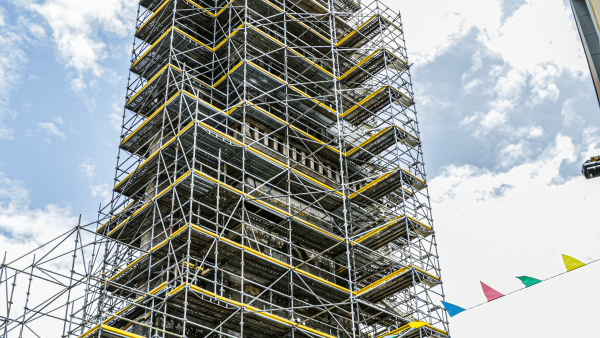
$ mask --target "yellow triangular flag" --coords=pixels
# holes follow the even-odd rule
[[[575,269],[579,268],[585,265],[585,264],[578,260],[570,256],[564,254],[562,255],[565,266],[567,270],[567,271],[571,271]]]

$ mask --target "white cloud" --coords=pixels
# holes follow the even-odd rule
[[[508,120],[509,113],[513,111],[516,103],[522,93],[526,77],[525,73],[517,69],[512,68],[505,76],[499,76],[501,72],[497,69],[492,70],[490,77],[498,76],[496,81],[493,90],[494,99],[487,103],[490,109],[487,113],[477,112],[471,116],[466,117],[461,123],[463,125],[470,125],[474,130],[474,135],[478,136],[487,134],[491,130],[504,125]]]
[[[527,104],[534,105],[539,104],[547,99],[551,101],[556,101],[559,96],[559,91],[556,84],[551,81],[557,78],[559,71],[555,66],[551,65],[545,66],[536,66],[532,73],[532,77],[530,81],[530,85],[532,88],[532,98]]]
[[[103,202],[105,203],[111,200],[112,196],[112,191],[111,187],[107,184],[106,183],[102,183],[102,184],[91,185],[92,195],[95,197],[101,197]]]
[[[92,158],[87,158],[82,161],[81,166],[82,171],[86,177],[91,178],[95,177],[95,172],[96,164],[94,159]]]
[[[517,69],[513,69],[505,76],[503,76],[498,79],[495,85],[494,91],[497,93],[499,100],[510,101],[515,100],[518,96],[521,93],[525,78],[525,75]]]
[[[401,11],[410,56],[417,66],[433,60],[446,51],[458,41],[474,30],[478,33],[477,38],[486,47],[499,55],[512,66],[523,71],[529,71],[541,64],[555,64],[558,68],[587,73],[587,67],[578,34],[575,28],[571,10],[563,0],[528,0],[513,13],[504,23],[501,19],[503,4],[500,0],[479,1],[475,0],[451,1],[442,0],[420,1],[401,0],[397,1],[388,0],[383,2],[394,9]]]
[[[544,131],[541,127],[537,126],[532,126],[534,127],[529,128],[528,135],[529,138],[537,138],[543,136]]]
[[[496,33],[501,24],[501,1],[497,0],[484,1],[474,0],[452,1],[443,0],[417,1],[402,0],[398,1],[387,0],[383,2],[392,9],[402,11],[402,18],[409,50],[409,58],[418,67],[423,64],[433,60],[454,45],[456,41],[465,36],[473,29],[477,29],[484,36]]]
[[[487,113],[481,116],[480,125],[485,129],[483,130],[488,130],[505,123],[507,118],[507,111],[512,109],[513,105],[510,101],[506,100],[499,100],[492,102],[492,109]]]
[[[564,101],[562,106],[561,113],[563,119],[562,124],[567,127],[572,125],[574,123],[582,123],[583,119],[580,115],[575,112],[573,105],[577,100],[577,98],[571,98]]]
[[[514,137],[521,138],[533,139],[538,138],[544,135],[544,130],[542,127],[538,126],[532,126],[528,127],[521,127],[516,130],[513,134]]]
[[[121,126],[123,122],[123,118],[122,116],[123,112],[123,108],[116,103],[111,104],[111,109],[114,111],[108,115],[109,120],[112,125],[116,130],[121,131]]]
[[[0,9],[0,27],[5,26],[6,24],[6,22],[4,10],[1,6]]]
[[[111,124],[114,128],[116,130],[121,131],[121,129],[122,117],[114,113],[110,113],[108,116]]]
[[[42,38],[46,37],[46,33],[44,27],[34,22],[35,18],[31,19],[23,16],[19,16],[18,21],[22,28],[23,27],[24,27],[34,36],[38,38]]]
[[[481,79],[475,79],[471,80],[463,85],[463,90],[468,93],[470,93],[478,86],[484,83],[483,82]]]
[[[489,81],[495,81],[495,88],[491,93],[494,99],[489,102],[486,111],[473,112],[462,121],[462,125],[468,126],[475,136],[482,136],[493,130],[499,129],[509,133],[511,128],[505,128],[510,122],[510,116],[515,110],[516,100],[525,96],[529,108],[547,101],[556,102],[560,93],[556,81],[565,73],[579,78],[589,73],[571,10],[563,0],[527,0],[503,21],[503,2],[499,0],[477,1],[469,0],[455,1],[437,0],[427,1],[389,0],[385,3],[392,8],[402,11],[409,56],[417,68],[434,60],[466,36],[474,36],[483,47],[473,54],[473,66],[462,76],[463,90],[468,93],[474,92]],[[474,73],[483,67],[481,57],[488,54],[500,56],[504,61],[504,65],[494,67],[488,79],[474,78]]]
[[[567,2],[560,0],[527,0],[511,17],[490,36],[489,40],[484,40],[485,45],[502,56],[505,60],[518,69],[530,71],[540,65],[552,63],[561,69],[588,73],[587,65],[579,37],[574,24],[573,14]]]
[[[41,122],[37,124],[39,128],[45,131],[48,136],[56,136],[64,140],[66,140],[66,135],[58,129],[58,128],[54,123],[50,122]]]
[[[73,258],[69,251],[73,250],[75,235],[61,242],[67,235],[69,230],[74,228],[78,223],[78,218],[73,215],[69,207],[55,204],[49,204],[43,208],[32,208],[29,193],[23,182],[12,180],[0,172],[0,253],[3,257],[6,250],[6,263],[10,263],[12,268],[22,269],[31,264],[34,254],[37,262],[44,256],[46,261],[42,266],[47,271],[34,270],[35,274],[65,282],[64,276],[68,276]],[[28,298],[28,308],[35,308],[47,299],[59,292],[63,287],[34,278],[29,295],[27,291],[30,276],[22,273],[16,277],[14,289],[11,317],[15,319],[21,316],[26,298]],[[48,332],[62,332],[62,322],[48,317],[43,317],[28,324],[23,337],[33,337],[29,330],[35,331],[37,336],[44,336]],[[84,256],[79,250],[76,257],[75,269],[79,274],[84,271],[82,264],[83,258],[89,259],[91,253],[88,249]],[[82,294],[82,286],[73,289],[71,301]],[[55,301],[56,307],[66,303],[66,294]],[[90,235],[82,232],[83,240],[89,243]],[[55,241],[44,247],[39,247],[62,235],[61,239]],[[53,315],[63,317],[58,311],[53,311]],[[34,253],[17,259],[35,249]],[[9,270],[12,277],[15,270]]]
[[[10,140],[14,139],[14,130],[3,122],[2,123],[1,116],[0,117],[0,139]]]
[[[127,36],[133,30],[137,2],[132,0],[106,0],[102,2],[73,0],[48,0],[40,2],[32,0],[21,3],[26,7],[44,18],[52,33],[53,40],[56,45],[60,59],[69,67],[74,68],[80,75],[72,81],[74,89],[84,89],[83,74],[90,73],[98,77],[105,73],[105,69],[100,62],[107,57],[106,45],[100,36],[100,32],[112,33],[120,37]]]
[[[489,73],[490,78],[498,77],[492,91],[494,99],[488,102],[489,110],[486,112],[477,112],[470,116],[464,118],[461,124],[470,126],[473,130],[474,136],[481,136],[500,127],[506,127],[510,119],[510,115],[520,103],[520,98],[527,97],[526,105],[532,107],[547,101],[557,102],[560,93],[558,88],[553,81],[557,79],[559,75],[559,71],[557,67],[553,65],[538,65],[529,72],[524,71],[517,68],[495,68]],[[502,128],[506,132],[510,132],[511,128]],[[510,70],[504,75],[501,73],[507,69]],[[463,81],[465,77],[463,74]]]
[[[514,277],[525,275],[541,279],[563,272],[561,254],[569,254],[585,262],[600,258],[600,228],[596,219],[597,207],[600,203],[600,179],[587,180],[575,170],[573,178],[565,179],[560,176],[561,164],[579,161],[591,154],[600,154],[600,137],[591,129],[584,134],[589,149],[577,148],[568,137],[558,135],[553,144],[541,156],[499,173],[489,172],[473,166],[449,166],[441,176],[432,179],[429,184],[441,262],[446,300],[466,308],[486,301],[479,285],[480,280],[504,293],[521,288],[521,283]],[[578,272],[574,272],[467,312],[451,319],[451,335],[466,338],[480,337],[483,331],[486,338],[507,337],[546,337],[585,336],[587,328],[565,324],[579,320],[579,314],[584,313],[591,318],[600,317],[600,310],[597,306],[600,290],[590,287],[589,280],[597,280],[600,276],[600,269],[595,265]],[[509,321],[512,325],[500,325]]]
[[[481,54],[478,50],[472,57],[473,63],[472,67],[466,72],[462,76],[461,80],[463,84],[463,90],[468,93],[472,92],[472,90],[483,83],[482,79],[476,78],[472,78],[475,73],[483,67],[483,63]]]
[[[462,75],[462,80],[463,82],[470,76],[483,67],[483,63],[481,55],[481,52],[477,51],[472,57],[473,61],[473,64],[471,68],[466,72]]]
[[[583,133],[583,144],[587,145],[587,148],[583,152],[583,156],[584,160],[588,160],[592,157],[599,156],[600,154],[600,137],[598,133],[598,129],[594,127],[587,127]]]
[[[72,90],[76,92],[80,92],[85,89],[87,88],[87,86],[84,80],[84,78],[82,74],[81,73],[78,77],[71,80],[71,86]]]
[[[111,200],[112,196],[112,188],[109,184],[105,183],[97,183],[95,171],[96,167],[95,159],[91,158],[85,158],[82,162],[80,166],[81,170],[85,177],[89,178],[90,184],[90,189],[93,197],[97,197],[101,198],[102,202],[106,203]]]
[[[515,144],[511,144],[505,147],[500,151],[501,159],[501,165],[505,167],[513,164],[517,161],[525,157],[530,154],[530,150],[527,147],[527,143],[523,141],[518,142],[520,143]]]
[[[71,215],[71,211],[69,207],[50,204],[40,209],[31,209],[30,204],[29,193],[22,182],[7,178],[4,174],[0,172],[0,248],[7,251],[13,259],[18,257],[20,253],[28,252],[69,229],[77,225],[77,218]]]
[[[27,62],[27,57],[22,49],[23,37],[18,31],[7,25],[7,17],[4,9],[0,6],[0,47],[0,77],[0,139],[10,140],[14,138],[14,129],[3,121],[16,115],[9,109],[9,99],[11,94],[20,80],[20,76],[19,71],[23,64]]]
[[[112,188],[109,184],[105,183],[98,183],[96,179],[95,180],[96,174],[95,172],[96,168],[96,161],[92,158],[85,158],[80,165],[80,168],[84,176],[88,178],[90,183],[90,189],[93,197],[100,197],[103,203],[110,201],[112,194]]]
[[[493,128],[506,122],[508,113],[514,109],[516,101],[522,92],[525,76],[522,72],[516,69],[512,69],[507,75],[499,78],[496,83],[494,89],[496,97],[490,104],[491,110],[484,116],[480,122],[480,126],[484,128],[484,131],[488,131]]]

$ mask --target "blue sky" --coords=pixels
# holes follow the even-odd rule
[[[440,0],[420,1],[383,1],[402,12],[413,78],[442,266],[447,300],[467,307],[485,300],[479,289],[479,279],[505,293],[520,287],[514,276],[530,273],[539,279],[562,271],[560,253],[572,254],[585,262],[600,258],[600,223],[596,211],[600,202],[600,180],[585,181],[579,172],[582,161],[593,155],[600,155],[600,111],[567,0]],[[0,246],[15,254],[40,244],[56,233],[75,224],[79,212],[87,222],[95,219],[99,204],[108,201],[113,178],[137,2],[124,0],[87,1],[77,0],[1,0],[0,13]],[[547,331],[539,328],[576,315],[576,311],[589,310],[597,318],[600,312],[591,302],[600,300],[600,292],[579,286],[572,297],[556,297],[558,312],[546,302],[549,294],[557,294],[583,280],[600,277],[599,267],[592,266],[558,281],[463,314],[450,321],[454,336],[479,337],[483,328],[496,327],[486,338],[511,334],[556,337],[567,335],[560,327]],[[540,314],[534,323],[522,321],[529,314],[515,315],[523,306]],[[500,324],[509,322],[517,327],[508,328]]]
[[[3,43],[0,71],[4,80],[0,80],[0,170],[10,181],[21,181],[30,192],[31,208],[42,208],[49,204],[58,204],[69,208],[73,214],[83,213],[85,219],[93,218],[100,202],[105,202],[114,173],[122,105],[125,90],[135,8],[135,3],[122,4],[114,0],[114,6],[103,13],[85,3],[52,1],[46,2],[3,2],[0,8],[0,27]],[[120,18],[116,16],[120,9],[130,14]],[[78,16],[74,19],[64,19],[69,15]]]

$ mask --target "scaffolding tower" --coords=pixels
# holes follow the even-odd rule
[[[322,0],[142,0],[139,5],[112,202],[101,210],[96,230],[80,225],[68,234],[76,239],[71,272],[60,284],[73,291],[60,310],[64,312],[63,337],[257,337],[322,337],[326,338],[449,337],[447,315],[438,303],[444,298],[412,87],[400,15],[378,1]],[[20,273],[31,280],[36,262],[19,270],[4,264],[0,281],[7,284]],[[30,322],[26,314],[13,320],[7,312],[2,330],[16,333]],[[81,264],[75,264],[77,253],[90,252]]]

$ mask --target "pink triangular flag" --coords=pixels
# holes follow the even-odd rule
[[[487,285],[480,281],[484,294],[488,300],[488,302],[504,296],[504,295],[493,289]]]

